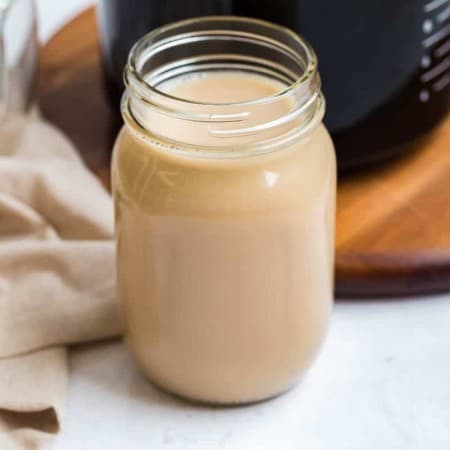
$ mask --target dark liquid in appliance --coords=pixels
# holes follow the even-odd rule
[[[439,56],[436,52],[449,36],[445,36],[429,47],[422,44],[428,36],[423,29],[424,20],[432,20],[436,27],[445,28],[450,21],[438,23],[438,17],[449,5],[444,3],[435,11],[425,13],[423,0],[393,0],[389,2],[350,0],[331,1],[326,0],[101,0],[99,12],[105,70],[109,95],[117,109],[123,87],[122,74],[130,48],[141,36],[159,26],[174,21],[195,16],[231,14],[261,18],[290,27],[308,39],[316,50],[327,104],[326,125],[331,132],[336,146],[340,168],[345,169],[390,157],[404,149],[402,145],[427,131],[448,113],[450,105],[450,83],[445,84],[445,76],[450,77],[449,69],[425,83],[420,79],[428,69],[423,66],[424,57],[429,57],[430,69],[443,63],[450,53]],[[439,91],[435,86],[440,81],[443,86]]]

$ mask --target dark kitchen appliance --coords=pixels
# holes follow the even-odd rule
[[[122,89],[122,72],[129,49],[140,36],[162,24],[185,18],[203,15],[232,14],[261,18],[290,27],[308,39],[317,51],[327,105],[326,123],[335,141],[340,168],[344,169],[388,158],[399,152],[405,144],[429,130],[450,111],[450,0],[343,0],[339,1],[319,0],[101,0],[99,6],[99,19],[105,71],[111,97],[116,103]]]

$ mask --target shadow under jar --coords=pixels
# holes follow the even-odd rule
[[[232,17],[210,17],[174,23],[146,35],[132,48],[125,74],[127,87],[121,104],[125,123],[113,151],[112,178],[115,205],[119,296],[123,307],[126,339],[138,362],[152,381],[168,391],[196,401],[221,404],[249,403],[277,395],[295,384],[316,357],[327,330],[332,307],[336,165],[333,145],[322,123],[324,105],[314,52],[301,38],[287,29],[257,20]]]

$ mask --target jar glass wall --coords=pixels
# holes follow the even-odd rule
[[[112,172],[115,203],[119,296],[123,306],[126,339],[141,366],[154,383],[181,396],[211,403],[249,403],[273,396],[291,387],[311,364],[326,334],[332,305],[336,167],[332,143],[321,121],[325,110],[314,51],[293,32],[266,22],[243,18],[211,17],[180,22],[154,31],[138,42],[132,51],[126,71],[127,89],[121,106],[125,123],[114,148]]]

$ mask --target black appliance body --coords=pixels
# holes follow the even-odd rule
[[[130,48],[138,38],[160,25],[186,18],[208,15],[237,15],[261,18],[289,27],[310,41],[317,52],[327,106],[325,121],[334,139],[340,169],[347,169],[388,158],[407,148],[406,144],[429,130],[448,114],[450,107],[450,0],[283,0],[100,0],[98,13],[105,73],[110,96],[116,104],[123,88],[122,74]]]

